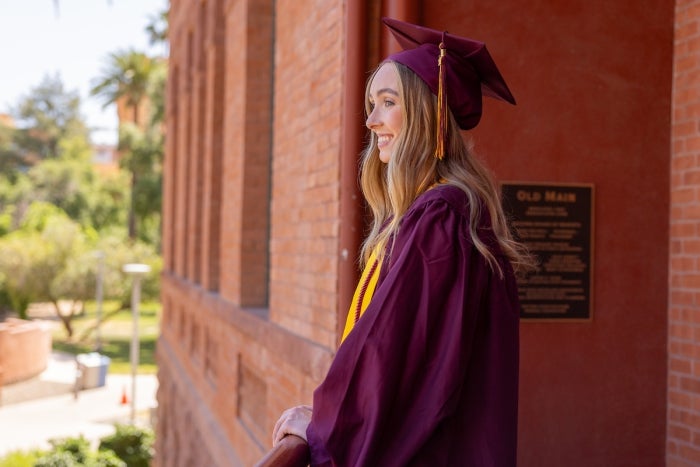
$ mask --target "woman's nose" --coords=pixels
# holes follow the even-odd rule
[[[375,107],[370,113],[367,117],[366,121],[366,125],[368,129],[372,129],[376,127],[378,124],[378,120],[375,114]]]
[[[374,116],[374,112],[373,112],[367,116],[367,121],[366,119],[365,124],[370,130],[373,128],[377,126],[377,120]]]

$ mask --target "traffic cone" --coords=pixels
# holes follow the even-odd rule
[[[126,387],[123,387],[123,389],[120,402],[122,406],[123,405],[127,405],[128,403],[128,399],[126,391]]]

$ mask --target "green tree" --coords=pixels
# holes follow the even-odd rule
[[[80,277],[67,288],[64,278],[67,270],[74,262],[79,261],[84,252],[88,247],[88,237],[78,224],[73,221],[59,208],[47,203],[33,203],[20,229],[14,231],[0,239],[0,269],[5,289],[12,305],[22,318],[26,318],[26,309],[31,302],[49,302],[53,304],[57,316],[61,321],[69,337],[73,333],[71,322],[74,316],[82,310],[82,300],[88,297],[80,286],[93,276]],[[67,303],[69,307],[60,307],[59,301]]]
[[[79,161],[71,160],[48,160],[31,168],[28,175],[33,188],[32,196],[33,200],[47,202],[52,204],[64,210],[70,218],[82,222],[89,221],[89,204],[88,197],[91,191],[88,187],[94,183],[92,170],[90,166]]]
[[[90,160],[91,150],[86,140],[80,137],[65,138],[58,143],[62,155],[55,159],[48,159],[34,166],[26,173],[19,173],[12,177],[0,174],[0,236],[19,225],[29,206],[36,201],[48,202],[61,208],[75,221],[98,230],[113,225],[124,225],[126,218],[129,199],[127,197],[129,182],[125,172],[107,173],[98,176]]]
[[[105,253],[104,283],[103,284],[106,299],[117,300],[120,304],[120,308],[129,308],[131,303],[131,282],[126,274],[122,270],[124,265],[130,263],[141,263],[149,265],[152,270],[141,280],[141,296],[143,300],[157,300],[160,295],[160,275],[163,266],[161,257],[152,245],[141,241],[127,241],[125,232],[115,230],[108,234],[103,234],[94,248]]]
[[[3,292],[3,299],[8,301],[3,307],[17,312],[20,318],[27,319],[27,308],[34,298],[31,281],[33,257],[38,255],[36,251],[30,251],[26,246],[36,243],[32,237],[26,244],[20,236],[11,234],[0,239],[0,253],[2,259],[0,263],[0,282]]]
[[[104,298],[110,300],[118,300],[122,307],[130,306],[131,291],[129,278],[122,270],[123,265],[129,263],[145,263],[151,267],[151,272],[142,280],[142,295],[144,299],[157,299],[159,295],[159,278],[162,267],[162,260],[152,245],[137,241],[131,242],[126,239],[126,232],[122,229],[105,230],[101,237],[91,228],[84,228],[72,220],[59,208],[48,203],[35,202],[31,206],[18,229],[0,238],[0,285],[6,292],[13,309],[26,319],[26,310],[32,302],[51,302],[69,338],[73,336],[72,320],[82,311],[84,301],[94,298],[98,265],[97,251],[103,252],[105,265],[103,279]]]
[[[166,59],[156,59],[152,73],[150,85],[148,93],[151,104],[150,126],[154,127],[161,133],[163,133],[162,128],[165,117],[165,104],[166,98],[165,94],[168,70]]]
[[[148,101],[154,75],[158,68],[157,61],[145,54],[134,50],[128,50],[109,54],[106,67],[102,70],[102,75],[91,90],[91,94],[102,97],[105,107],[121,100],[132,110],[132,123],[142,129],[148,122],[141,121],[141,106]],[[128,217],[128,228],[129,236],[132,240],[137,237],[135,188],[138,184],[139,172],[131,171],[131,199]],[[120,149],[124,148],[120,142]]]
[[[144,53],[130,49],[109,54],[101,75],[91,89],[91,94],[103,98],[104,108],[123,99],[127,106],[132,109],[132,121],[137,125],[144,124],[140,120],[140,107],[145,101],[147,97],[151,78],[154,67],[154,60]]]
[[[9,177],[14,177],[20,167],[24,166],[24,161],[20,150],[17,146],[14,140],[15,138],[16,129],[8,126],[0,122],[0,173],[4,174]]]
[[[168,17],[170,9],[166,8],[156,14],[149,16],[149,21],[145,29],[148,36],[150,45],[167,44],[168,41],[169,25]]]
[[[30,202],[32,194],[32,186],[26,174],[18,173],[14,176],[0,173],[0,215],[2,218],[2,231],[0,231],[1,236],[17,228]]]
[[[87,140],[88,136],[88,131],[80,112],[80,98],[77,91],[66,91],[59,75],[46,75],[38,86],[34,87],[27,96],[21,98],[18,105],[11,111],[17,122],[17,128],[14,132],[12,139],[18,153],[15,157],[20,157],[24,165],[31,166],[44,159],[59,157],[59,141],[67,137],[80,136]]]
[[[157,245],[160,239],[160,216],[162,201],[162,170],[163,148],[163,136],[157,127],[152,126],[145,131],[141,130],[133,124],[123,124],[120,132],[119,145],[122,155],[119,165],[131,173],[139,174],[132,188],[132,195],[135,223],[140,227],[137,231],[137,237],[142,240]]]
[[[106,174],[96,179],[87,197],[91,225],[96,229],[100,231],[110,227],[126,225],[129,199],[127,197],[127,192],[129,184],[129,178],[127,173],[122,170],[113,174]]]

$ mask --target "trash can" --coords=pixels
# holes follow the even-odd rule
[[[87,389],[101,387],[105,385],[107,372],[110,361],[109,357],[100,354],[96,352],[77,355],[76,359],[81,381],[80,385],[81,389]]]

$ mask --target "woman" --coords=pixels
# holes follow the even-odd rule
[[[483,43],[394,20],[383,19],[405,50],[387,58],[371,76],[366,91],[367,126],[372,139],[363,155],[361,187],[373,214],[373,225],[360,253],[364,269],[348,317],[342,343],[324,381],[314,393],[313,408],[304,405],[284,412],[273,432],[274,443],[291,433],[308,440],[313,465],[368,466],[430,465],[435,466],[512,466],[516,463],[519,307],[514,270],[531,267],[530,257],[510,235],[495,183],[462,138],[460,130],[474,128],[481,117],[482,93],[514,104],[514,100]]]

